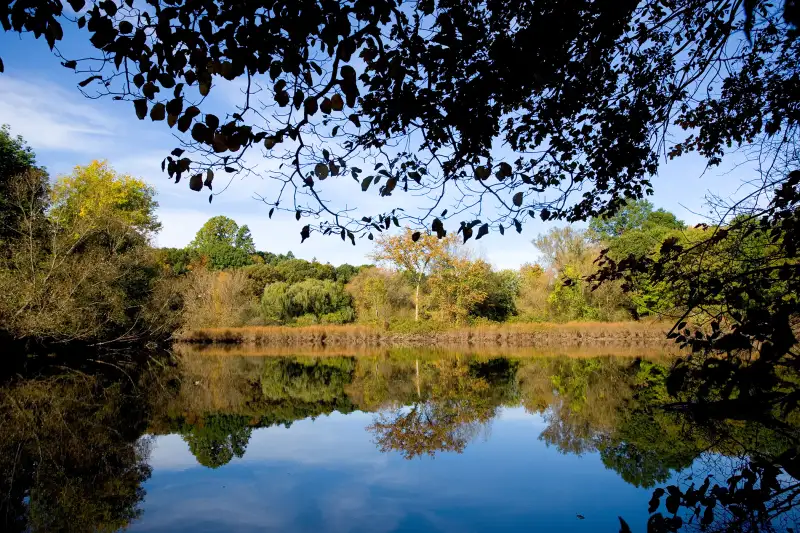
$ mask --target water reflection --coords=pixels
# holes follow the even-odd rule
[[[674,401],[667,392],[668,357],[645,357],[470,354],[395,350],[367,354],[264,357],[181,352],[167,364],[138,365],[115,375],[83,370],[11,382],[1,390],[0,500],[3,531],[113,531],[127,526],[144,531],[278,530],[283,531],[474,531],[534,529],[574,531],[620,531],[619,515],[636,530],[786,530],[795,525],[797,427],[790,412],[776,428],[732,419],[699,421],[665,405]]]

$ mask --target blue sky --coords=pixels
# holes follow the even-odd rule
[[[411,531],[465,532],[475,531],[617,531],[621,514],[632,524],[644,524],[650,491],[627,484],[617,473],[604,467],[597,452],[578,455],[561,453],[539,438],[548,422],[517,407],[504,409],[461,453],[443,453],[406,460],[397,452],[380,453],[366,427],[373,422],[374,414],[357,412],[346,415],[337,413],[294,422],[289,429],[279,426],[254,430],[243,457],[214,470],[199,466],[179,435],[158,436],[152,441],[149,461],[154,473],[144,486],[146,493],[142,518],[131,525],[128,531],[348,531],[390,532]]]
[[[369,240],[360,240],[355,247],[336,238],[324,238],[318,234],[301,246],[299,233],[303,223],[297,222],[291,214],[276,214],[271,221],[267,215],[268,207],[255,199],[256,195],[268,196],[274,184],[254,176],[234,177],[229,187],[209,204],[207,191],[196,193],[188,189],[187,180],[175,185],[160,168],[161,160],[179,144],[164,122],[136,121],[131,103],[86,99],[76,86],[85,77],[61,66],[43,41],[11,33],[0,33],[0,54],[5,64],[5,73],[0,75],[0,124],[9,124],[14,133],[23,135],[53,176],[69,173],[73,167],[98,159],[106,159],[115,170],[141,177],[156,188],[160,207],[158,216],[164,226],[155,243],[161,246],[183,246],[189,243],[203,222],[212,216],[225,215],[249,226],[259,249],[279,253],[291,251],[300,257],[335,263],[365,263],[371,249]],[[651,199],[655,205],[669,210],[688,223],[701,222],[706,211],[705,198],[708,192],[725,197],[734,194],[748,174],[748,166],[735,166],[729,159],[723,167],[704,172],[703,159],[688,156],[663,165],[654,181],[655,194]],[[521,236],[512,231],[503,236],[493,233],[472,245],[474,252],[499,268],[512,268],[537,259],[537,253],[529,241],[552,226],[537,221],[526,225]],[[212,90],[212,105],[229,107],[240,96],[234,84]],[[68,33],[60,48],[64,54],[80,56],[86,49],[83,44],[84,37]],[[350,181],[345,189],[334,190],[330,193],[340,201],[354,190]],[[380,201],[367,198],[371,206],[380,206]],[[220,190],[220,180],[218,176],[215,189]]]

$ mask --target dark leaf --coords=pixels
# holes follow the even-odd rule
[[[517,192],[513,197],[513,203],[516,207],[520,207],[522,205],[523,199],[523,192]]]
[[[147,114],[147,108],[148,108],[146,99],[138,99],[133,101],[135,108],[136,116],[141,120],[143,120]]]
[[[498,167],[498,171],[496,172],[496,176],[500,181],[508,177],[512,176],[513,172],[511,165],[505,162],[501,162]]]
[[[467,225],[466,225],[461,228],[463,236],[463,242],[465,243],[472,237],[473,233],[473,231],[471,227]]]
[[[189,185],[190,189],[194,191],[198,191],[198,192],[202,189],[203,185],[203,180],[201,174],[195,174],[190,178]]]
[[[212,114],[207,114],[205,117],[205,122],[208,127],[212,130],[217,130],[219,126],[219,118]]]
[[[369,176],[365,178],[364,178],[362,182],[361,183],[361,188],[364,193],[368,189],[374,178],[374,176]]]
[[[301,242],[302,244],[305,240],[309,238],[310,234],[310,229],[309,225],[307,225],[302,228],[300,235],[301,233]]]
[[[489,232],[489,225],[490,224],[486,223],[482,225],[481,225],[478,231],[476,238],[476,240],[480,239]]]
[[[159,121],[164,120],[166,116],[165,105],[159,102],[154,105],[151,110],[150,115],[151,120],[155,121]]]
[[[310,97],[305,100],[304,105],[304,111],[306,115],[312,116],[317,112],[318,108],[318,104],[316,98]]]
[[[314,170],[315,175],[321,180],[325,180],[329,174],[329,169],[327,165],[323,163],[319,163],[315,165]]]
[[[419,239],[421,234],[418,230],[417,232],[414,232],[411,237],[413,242],[417,242]]]
[[[476,179],[481,180],[486,180],[491,174],[490,170],[488,167],[484,166],[478,166],[475,171],[475,175]]]
[[[98,75],[94,75],[80,82],[79,85],[81,87],[85,87],[90,83],[95,80],[102,79],[102,76]]]
[[[620,529],[619,533],[632,533],[630,528],[626,521],[620,516],[618,516],[618,517],[620,524]]]
[[[446,236],[446,231],[444,228],[442,221],[438,218],[433,220],[431,228],[437,235],[438,238],[440,239]]]

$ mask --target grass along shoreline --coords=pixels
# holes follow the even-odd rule
[[[665,346],[674,344],[665,337],[670,326],[662,322],[579,322],[487,325],[441,328],[425,326],[397,329],[366,325],[320,325],[296,327],[276,326],[201,328],[185,331],[175,337],[179,342],[202,344],[237,344],[259,346],[346,346],[380,347],[407,346],[411,347],[452,346],[488,346],[529,347],[547,345],[579,345],[587,343],[632,344],[643,346]]]

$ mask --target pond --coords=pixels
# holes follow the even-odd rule
[[[115,365],[114,376],[86,369],[42,373],[33,378],[12,380],[2,391],[1,503],[3,531],[187,531],[373,532],[592,531],[652,531],[653,513],[674,521],[661,526],[684,530],[728,530],[736,514],[717,505],[715,514],[695,513],[687,492],[705,481],[725,487],[731,473],[741,471],[754,454],[779,453],[791,446],[785,433],[736,421],[711,426],[695,424],[677,412],[663,409],[670,356],[633,349],[501,354],[398,349],[381,351],[268,355],[244,351],[186,349],[130,367]],[[764,522],[771,529],[788,531],[799,520],[790,502]],[[659,486],[668,491],[650,503]],[[682,497],[670,503],[670,495],[680,489]],[[783,477],[785,488],[796,483]]]

